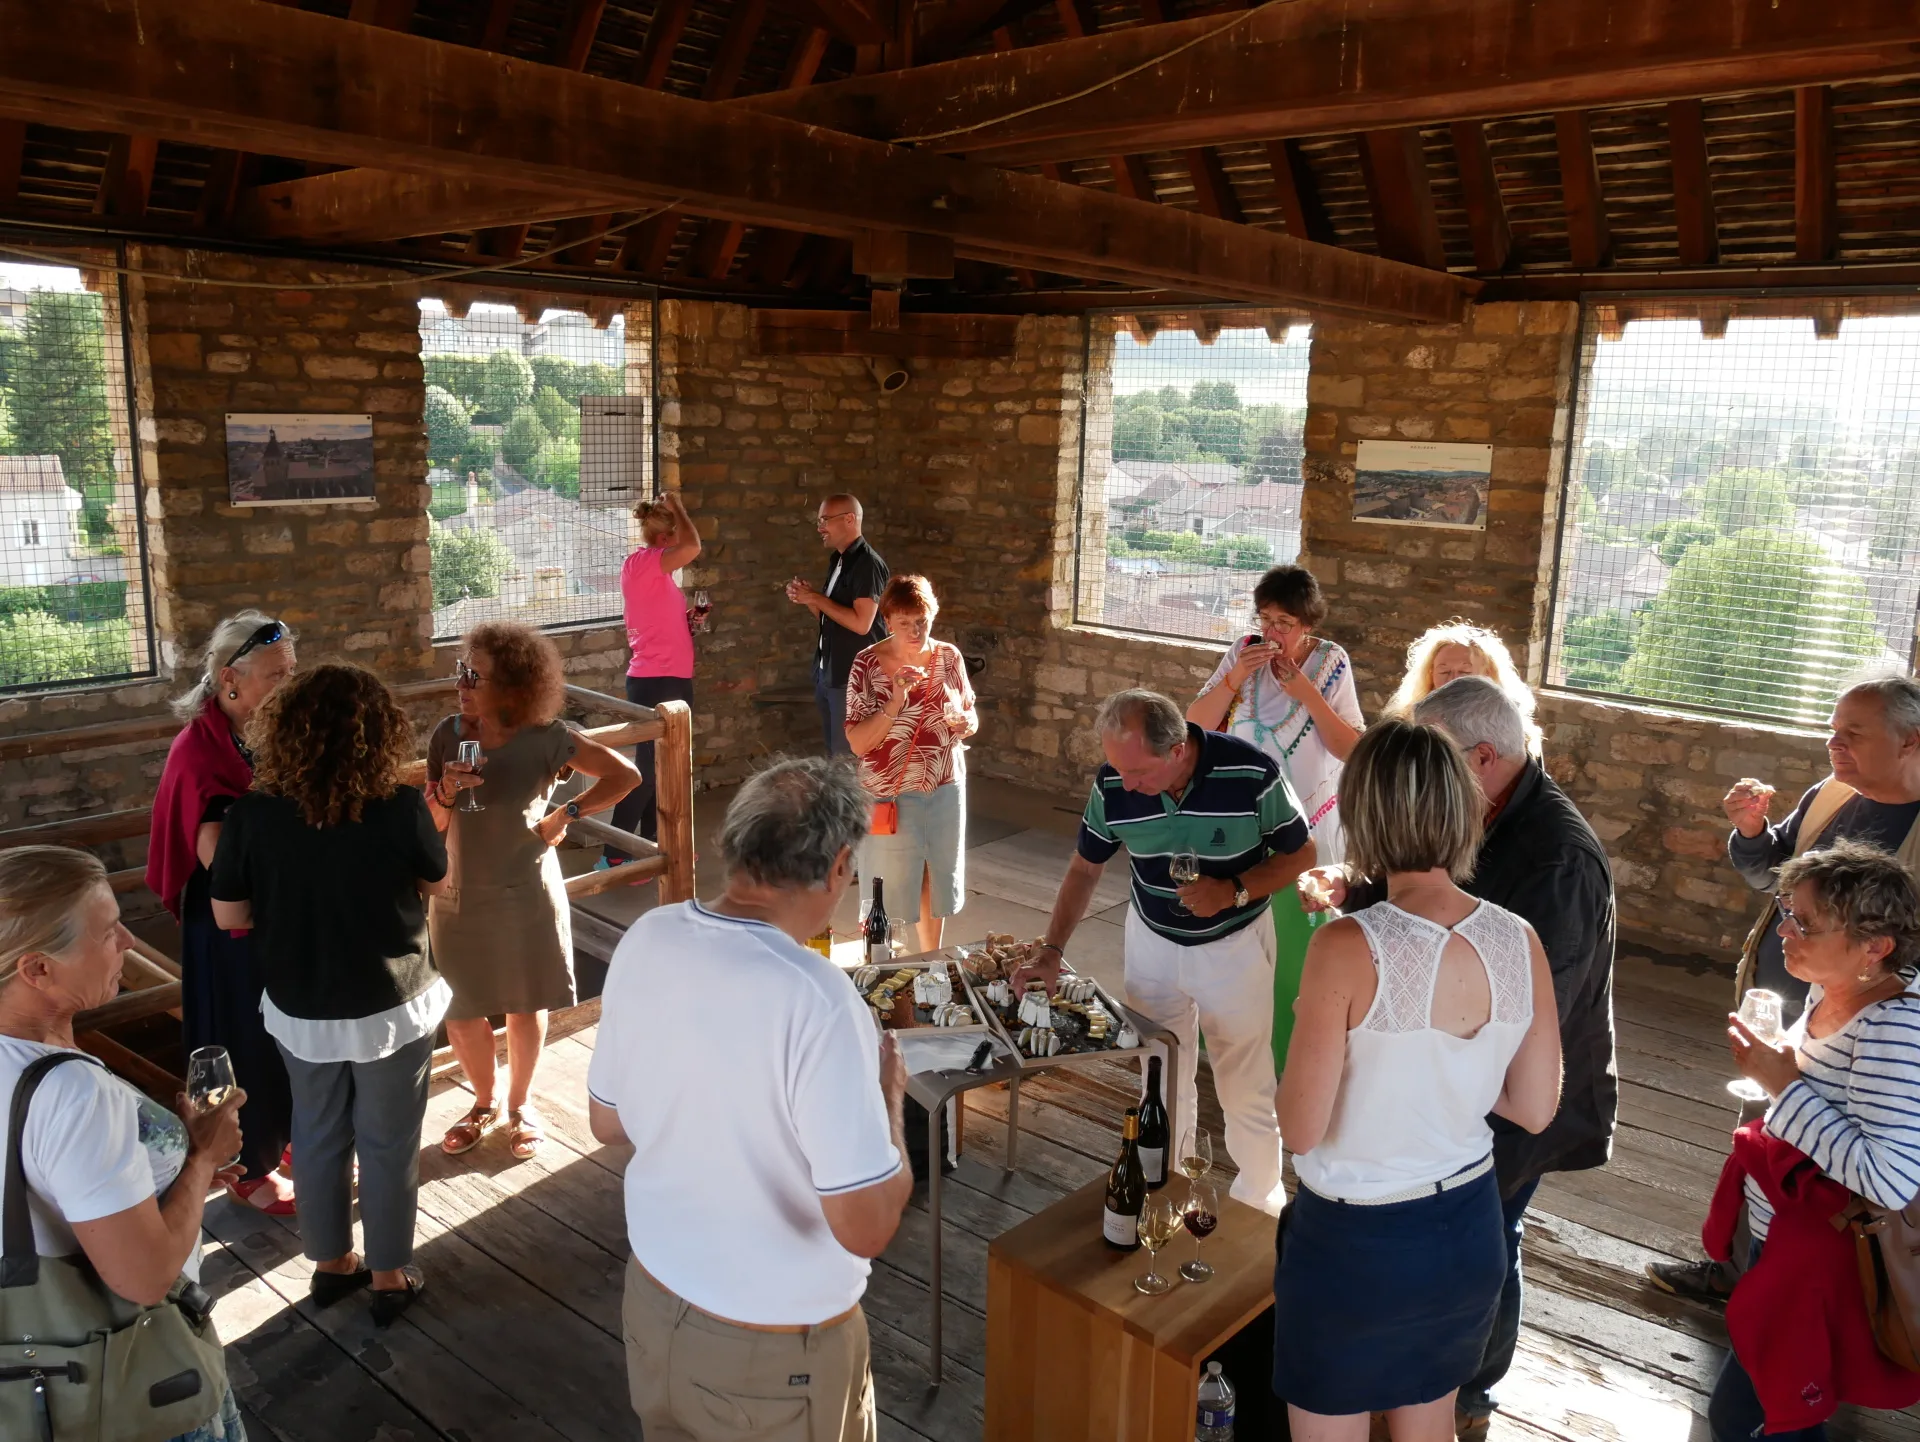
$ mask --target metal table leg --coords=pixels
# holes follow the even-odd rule
[[[931,1226],[931,1315],[929,1368],[933,1385],[939,1385],[942,1380],[943,1245],[942,1240],[942,1165],[944,1158],[940,1142],[940,1122],[944,1117],[945,1107],[943,1103],[929,1111],[927,1147],[928,1159],[928,1197]]]

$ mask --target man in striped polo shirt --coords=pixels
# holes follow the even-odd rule
[[[1107,761],[1097,773],[1080,829],[1077,851],[1059,891],[1040,957],[1031,971],[1054,987],[1066,943],[1086,911],[1105,865],[1124,845],[1129,855],[1133,878],[1124,947],[1126,1004],[1176,1034],[1180,1047],[1175,1104],[1185,1126],[1192,1117],[1199,1031],[1204,1030],[1225,1123],[1225,1143],[1239,1173],[1230,1194],[1276,1215],[1284,1203],[1271,1038],[1276,934],[1268,919],[1269,898],[1314,864],[1314,847],[1296,798],[1276,763],[1246,742],[1188,724],[1175,702],[1153,691],[1119,691],[1103,703],[1096,722]],[[1200,878],[1177,887],[1169,877],[1172,858],[1183,851],[1197,856]]]

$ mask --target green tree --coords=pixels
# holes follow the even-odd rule
[[[130,671],[129,628],[126,622],[69,623],[41,609],[0,616],[0,686],[16,686],[117,675]]]
[[[428,384],[425,394],[425,421],[429,443],[428,454],[430,463],[436,465],[451,465],[473,442],[469,410],[465,403],[449,391],[437,385]]]
[[[86,502],[82,521],[96,543],[111,535],[105,514],[114,492],[113,436],[108,405],[104,313],[100,297],[89,293],[37,290],[31,292],[9,376],[12,449],[18,454],[59,456],[67,483],[80,491]]]
[[[1196,381],[1191,388],[1190,403],[1194,409],[1221,410],[1240,410],[1241,404],[1236,385],[1228,381]]]
[[[1670,568],[1675,566],[1691,547],[1701,544],[1710,544],[1719,538],[1720,532],[1704,521],[1690,520],[1673,520],[1654,526],[1648,533],[1648,540],[1657,547],[1660,560]]]
[[[548,434],[537,413],[531,406],[524,406],[512,414],[500,443],[501,455],[507,463],[523,473],[528,471]]]
[[[1165,437],[1165,415],[1158,407],[1150,405],[1133,405],[1116,411],[1113,424],[1112,449],[1116,459],[1158,460]]]
[[[483,406],[486,359],[482,357],[457,354],[423,356],[423,366],[427,383],[439,386],[466,403],[470,413]]]
[[[431,580],[436,608],[464,598],[482,598],[498,596],[501,581],[512,572],[515,557],[493,531],[477,527],[454,532],[430,520],[429,536]]]
[[[552,386],[544,386],[535,392],[533,404],[535,410],[548,434],[556,437],[568,434],[577,426],[577,412],[573,404]]]
[[[564,436],[554,436],[542,445],[535,459],[534,472],[539,484],[568,499],[579,499],[579,465],[580,455],[578,442]]]
[[[1795,535],[1751,528],[1687,550],[1662,593],[1646,608],[1633,654],[1623,667],[1621,689],[1635,696],[1799,720],[1823,717],[1841,678],[1881,651],[1863,582],[1832,565],[1816,543]]]
[[[521,408],[529,404],[534,392],[534,377],[532,367],[525,358],[512,351],[497,350],[486,358],[481,386],[482,408],[494,423],[505,423]]]
[[[1789,478],[1776,471],[1733,468],[1718,471],[1706,484],[1701,492],[1702,521],[1724,537],[1749,529],[1788,531],[1795,525],[1795,513],[1789,490]]]
[[[1617,692],[1621,690],[1622,673],[1633,652],[1638,626],[1637,616],[1629,616],[1616,611],[1606,611],[1572,620],[1567,626],[1562,645],[1566,684],[1583,689]]]

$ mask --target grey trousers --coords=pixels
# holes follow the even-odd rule
[[[357,1153],[360,1166],[359,1188],[366,1266],[376,1271],[397,1269],[411,1261],[417,1208],[418,1161],[433,1045],[428,1035],[377,1061],[311,1063],[295,1057],[282,1046],[292,1091],[292,1157],[298,1221],[306,1257],[317,1262],[340,1258],[352,1249],[352,1166]]]

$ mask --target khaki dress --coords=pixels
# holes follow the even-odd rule
[[[564,1008],[575,1003],[569,904],[557,855],[531,827],[550,810],[549,800],[560,772],[568,766],[577,746],[572,731],[561,721],[519,729],[501,748],[483,752],[483,785],[472,792],[486,809],[474,813],[455,809],[447,832],[450,890],[431,901],[429,920],[433,960],[452,988],[451,1020]],[[440,722],[428,746],[428,781],[436,783],[447,763],[457,760],[462,719],[455,715]]]

